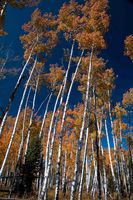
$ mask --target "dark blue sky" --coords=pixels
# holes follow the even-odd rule
[[[123,55],[124,49],[124,40],[127,35],[133,34],[133,0],[109,0],[110,7],[109,11],[111,19],[110,29],[107,35],[108,49],[102,54],[105,59],[108,60],[108,66],[113,68],[115,72],[118,77],[116,81],[116,87],[113,94],[113,102],[121,100],[123,93],[130,88],[133,87],[133,65],[130,59]],[[4,44],[9,45],[14,54],[18,55],[22,58],[23,55],[22,46],[19,39],[19,36],[24,34],[21,28],[22,25],[30,20],[30,16],[32,12],[35,8],[17,9],[12,8],[8,5],[6,16],[5,24],[5,28],[9,35],[0,38],[0,42]],[[0,104],[4,106],[7,102],[10,94],[16,82],[17,77],[9,77],[5,80],[1,81],[0,88]],[[64,1],[62,0],[44,0],[37,6],[44,12],[49,12],[57,13],[60,7]],[[19,100],[21,96],[19,92],[15,100],[14,105],[11,112],[15,113],[18,107]],[[12,62],[8,64],[11,67],[22,67],[22,62],[16,64]],[[72,103],[74,103],[75,98],[71,97]],[[78,100],[78,94],[74,93],[72,94],[77,96]],[[44,96],[42,95],[40,102]],[[60,60],[60,54],[59,57]]]

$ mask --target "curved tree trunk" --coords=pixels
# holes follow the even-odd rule
[[[33,121],[34,112],[35,108],[35,105],[37,93],[39,81],[39,75],[36,82],[36,88],[35,89],[33,98],[32,107],[31,113],[30,120],[29,124],[27,137],[25,150],[24,157],[24,163],[25,161],[28,150],[30,140],[31,130],[32,125]]]
[[[115,174],[114,171],[112,159],[111,152],[110,144],[108,131],[106,118],[105,120],[105,130],[107,141],[108,148],[109,158],[111,171],[114,182],[116,182]]]
[[[93,90],[94,102],[94,110],[95,108],[94,113],[94,118],[95,122],[94,120],[95,125],[96,135],[95,142],[96,148],[97,164],[97,174],[98,190],[98,200],[101,200],[102,198],[101,183],[100,167],[100,141],[99,136],[100,138],[100,132],[98,130],[98,120],[96,112],[97,114],[97,104],[96,100],[97,100],[95,91],[95,87]]]
[[[119,179],[119,174],[118,176],[119,172],[119,166],[118,159],[117,150],[117,146],[116,142],[117,144],[116,138],[113,132],[113,121],[111,111],[111,107],[110,100],[108,104],[109,104],[109,115],[111,126],[111,130],[113,141],[114,155],[114,156],[116,160],[116,165],[118,166],[116,166],[118,178]],[[120,198],[120,189],[119,186],[120,188],[119,184],[119,180],[116,179],[115,173],[113,177],[113,174],[112,174],[114,183],[115,185],[115,189],[118,194],[118,198]],[[111,174],[112,172],[112,171],[111,169]],[[109,94],[109,91],[108,92]],[[108,130],[107,131],[108,133]],[[108,144],[109,146],[109,143]]]
[[[94,167],[94,175],[93,179],[92,184],[91,194],[93,199],[94,199],[95,192],[97,188],[97,160],[95,158],[94,144],[94,140],[92,139],[91,138],[92,150],[93,159]]]
[[[44,114],[43,119],[40,130],[39,135],[40,140],[42,137],[44,137],[43,131],[44,123],[45,125],[45,120],[47,115],[49,104],[51,100],[53,93],[52,91],[51,94],[50,94],[47,102],[46,107]]]
[[[91,172],[91,168],[90,163],[88,167],[88,156],[86,156],[86,184],[87,194],[89,191],[90,184]]]
[[[53,125],[55,114],[55,113],[57,109],[57,105],[61,94],[62,88],[62,84],[58,93],[54,107],[54,108],[51,120],[48,133],[48,136],[46,148],[45,163],[45,176],[47,172],[48,162],[49,149],[50,141],[51,133]]]
[[[106,171],[105,162],[104,153],[102,145],[101,144],[101,149],[103,164],[103,177],[104,187],[103,185],[104,189],[104,196],[105,200],[107,200],[107,191],[108,193],[107,186],[107,176]]]
[[[125,158],[123,151],[124,146],[123,148],[122,133],[122,128],[121,119],[119,123],[120,129],[120,151],[122,159],[121,160],[121,169],[123,177],[123,180],[125,187],[128,198],[130,199],[129,190],[129,185],[128,181],[129,173],[128,168],[126,163]]]
[[[115,175],[113,165],[111,153],[110,143],[109,139],[109,135],[107,126],[107,122],[105,118],[105,131],[107,140],[108,150],[109,157],[110,165],[111,172],[115,186],[116,187],[118,188],[115,188],[118,193],[118,197],[119,199],[121,195],[120,194],[120,190],[118,181],[119,182],[121,181],[118,180],[117,182]],[[119,168],[118,157],[117,159],[117,164],[118,164],[117,168]],[[117,173],[119,174],[119,169],[117,169]],[[116,152],[115,155],[116,157]],[[120,178],[119,176],[118,179]]]
[[[2,121],[0,127],[0,137],[1,135],[5,124],[9,111],[11,106],[16,93],[18,88],[19,88],[20,85],[23,78],[23,76],[27,66],[28,65],[32,55],[32,53],[36,43],[34,44],[33,45],[33,46],[29,56],[24,66],[18,79],[13,92],[10,98],[9,99],[9,100],[6,110],[2,119]]]
[[[55,196],[55,200],[58,200],[59,198],[59,194],[60,178],[60,167],[61,161],[62,147],[63,131],[64,125],[66,114],[68,104],[70,97],[70,96],[74,82],[76,76],[78,71],[79,66],[81,62],[84,51],[84,49],[81,54],[80,58],[75,71],[73,76],[72,79],[69,89],[66,100],[64,108],[63,115],[61,123],[61,128],[59,138],[58,156],[57,163],[57,172],[56,183]]]
[[[97,119],[97,124],[99,139],[99,146],[101,150],[102,159],[103,171],[103,187],[104,195],[104,199],[107,200],[107,176],[106,171],[105,160],[103,147],[101,141],[101,134],[103,125],[102,124],[102,120],[104,119],[101,119],[99,123]]]
[[[82,170],[80,180],[79,192],[78,196],[78,200],[82,199],[82,190],[83,184],[84,172],[86,159],[87,151],[88,143],[89,129],[89,128],[87,128],[86,132],[85,141],[84,153],[82,166]],[[88,108],[89,112],[88,123],[88,127],[90,126],[90,121],[91,107],[91,98],[90,96],[89,106],[89,110]]]
[[[0,10],[1,8],[0,13],[0,17],[4,17],[3,16],[5,12],[6,7],[8,2],[6,1],[2,2],[4,3],[0,3]],[[2,5],[1,6],[1,4],[2,4]]]
[[[66,175],[67,161],[67,151],[65,151],[64,160],[63,170],[62,183],[62,191],[64,194],[65,196],[66,188]]]
[[[39,194],[39,199],[42,200],[46,197],[47,187],[48,180],[49,174],[51,167],[52,161],[53,151],[55,138],[57,125],[59,116],[60,114],[60,110],[62,106],[64,95],[66,87],[67,80],[69,71],[70,71],[70,67],[72,59],[74,47],[74,40],[72,45],[68,66],[63,82],[63,87],[61,96],[59,106],[59,108],[57,112],[57,116],[54,124],[52,137],[51,142],[49,157],[47,172],[47,175],[45,175],[45,178],[43,182],[41,194]]]
[[[15,97],[17,91],[22,82],[22,81],[24,78],[24,76],[22,76],[19,82],[14,89],[14,90],[11,95],[9,99],[8,105],[7,106],[3,114],[2,113],[0,128],[0,138],[2,136],[2,132],[7,118],[10,108]]]
[[[89,130],[87,127],[86,134],[85,144],[84,153],[82,167],[82,169],[80,181],[79,191],[78,196],[78,200],[81,200],[82,194],[83,181],[84,173],[85,165],[86,155],[88,144],[88,138]]]
[[[18,154],[18,163],[20,159],[21,160],[22,159],[22,155],[24,144],[24,138],[25,140],[24,136],[24,132],[26,119],[26,113],[29,99],[31,91],[31,87],[30,87],[27,97],[24,110],[23,124],[22,129],[22,137],[20,146]]]
[[[34,70],[36,66],[37,58],[36,58],[34,62],[34,64],[30,73],[30,75],[26,83],[26,85],[23,93],[22,98],[20,102],[20,104],[18,110],[18,111],[15,122],[12,133],[7,149],[2,165],[0,171],[0,176],[2,175],[3,171],[9,155],[12,143],[15,136],[17,126],[19,118],[20,113],[22,109],[23,101],[24,101],[28,86]]]
[[[87,86],[86,90],[85,103],[83,118],[82,124],[80,132],[80,137],[77,145],[76,160],[75,164],[74,177],[72,182],[71,191],[71,195],[70,200],[73,200],[74,198],[74,194],[76,190],[76,187],[78,175],[79,166],[80,158],[81,150],[83,135],[84,130],[85,122],[87,111],[87,106],[89,97],[90,83],[91,74],[92,68],[92,63],[93,49],[90,56],[89,70],[88,68],[88,71]]]

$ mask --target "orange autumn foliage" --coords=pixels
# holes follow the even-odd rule
[[[35,55],[39,55],[40,53],[44,53],[44,57],[45,59],[46,55],[50,53],[52,49],[56,46],[58,40],[57,31],[57,21],[55,17],[50,13],[46,13],[42,15],[40,10],[38,9],[37,9],[32,13],[31,20],[27,24],[23,25],[23,29],[27,34],[24,35],[20,37],[21,41],[23,44],[24,50],[25,48],[24,58],[27,59],[34,45],[33,53],[31,54]]]
[[[129,56],[133,62],[133,35],[131,35],[127,37],[124,42],[125,44],[125,55]]]

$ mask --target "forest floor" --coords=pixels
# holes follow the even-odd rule
[[[25,198],[24,196],[24,198],[20,198],[14,197],[14,196],[13,194],[11,198],[12,199],[8,198],[8,193],[2,192],[0,192],[0,200],[36,200],[38,199],[37,195],[33,195],[33,194],[29,197]],[[62,194],[61,192],[60,195],[59,199],[62,200],[70,200],[70,192],[68,193],[64,196],[63,192]],[[93,198],[89,197],[89,194],[85,192],[82,194],[82,200],[93,200],[91,199]],[[54,198],[54,190],[52,191],[50,191],[48,195],[48,200],[53,200]],[[108,200],[114,200],[118,199],[113,196],[111,197],[112,196],[108,196]],[[125,197],[125,199],[123,196],[122,200],[127,200],[129,199]],[[75,198],[75,200],[79,199],[78,198],[78,194]],[[131,198],[132,200],[133,198],[133,194]],[[98,199],[97,197],[96,200]]]

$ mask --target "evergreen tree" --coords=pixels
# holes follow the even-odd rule
[[[30,143],[28,151],[26,156],[25,163],[23,164],[19,163],[18,168],[20,167],[19,172],[20,173],[17,180],[15,184],[15,191],[20,195],[25,194],[23,193],[27,194],[31,193],[33,190],[33,183],[41,169],[41,151],[42,149],[40,139],[37,138],[39,137],[34,137]]]

